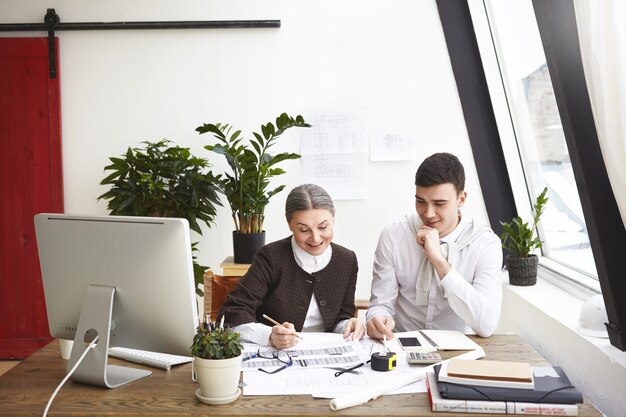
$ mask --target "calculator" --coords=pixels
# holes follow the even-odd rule
[[[440,354],[436,352],[409,352],[407,358],[408,364],[431,364],[436,363],[442,361],[442,358]]]

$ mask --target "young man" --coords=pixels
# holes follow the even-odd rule
[[[457,157],[448,153],[436,153],[423,161],[416,173],[415,182],[416,187],[415,200],[416,212],[386,226],[380,236],[374,259],[372,288],[367,318],[367,334],[374,338],[393,338],[393,331],[408,331],[422,329],[436,329],[457,330],[467,333],[473,332],[483,337],[489,337],[499,322],[501,303],[501,280],[502,252],[500,240],[490,229],[462,216],[461,209],[466,199],[464,169]]]

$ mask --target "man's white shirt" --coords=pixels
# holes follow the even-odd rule
[[[416,283],[420,266],[425,257],[424,251],[417,243],[408,218],[404,217],[400,220],[387,225],[381,233],[375,254],[373,269],[372,293],[367,314],[367,321],[376,316],[382,315],[394,318],[396,325],[395,331],[408,331],[422,329],[436,329],[457,330],[467,333],[474,332],[481,336],[489,336],[495,329],[499,321],[502,295],[501,284],[502,252],[500,240],[492,231],[478,234],[468,245],[458,251],[451,269],[443,279],[432,278],[428,295],[428,305],[416,305]],[[440,239],[442,243],[455,242],[467,227],[472,227],[472,220],[462,219],[453,232]]]

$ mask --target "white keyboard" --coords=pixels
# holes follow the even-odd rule
[[[113,347],[109,349],[109,356],[162,369],[166,370],[170,370],[172,366],[185,363],[192,362],[192,356],[184,356],[162,353],[140,350],[122,347]]]

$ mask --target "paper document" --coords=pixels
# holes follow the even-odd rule
[[[266,369],[285,365],[279,362],[272,363],[266,359],[255,358],[243,362],[244,395],[297,395],[308,394],[320,398],[339,398],[335,406],[343,408],[353,401],[352,396],[357,395],[359,401],[365,402],[373,397],[369,396],[373,389],[376,393],[391,394],[426,392],[425,377],[425,370],[432,367],[409,365],[407,361],[407,353],[400,350],[395,338],[387,342],[389,349],[397,354],[397,367],[389,372],[379,372],[372,370],[369,363],[336,377],[335,373],[368,360],[374,352],[385,352],[384,345],[380,341],[366,337],[359,342],[344,341],[341,335],[306,333],[302,333],[303,340],[288,351],[293,360],[293,365],[273,374],[269,374],[258,371],[259,367]],[[468,359],[474,359],[484,356],[484,350],[479,349],[461,354]],[[252,355],[258,351],[259,345],[245,344],[244,355]],[[364,400],[361,394],[369,397]],[[245,365],[251,363],[256,365]]]
[[[430,365],[425,367],[419,367],[400,373],[392,374],[397,371],[383,372],[385,373],[378,372],[379,375],[393,376],[393,378],[377,378],[375,383],[362,390],[356,391],[352,393],[343,395],[339,395],[330,401],[329,405],[332,410],[338,410],[366,403],[370,400],[375,399],[380,395],[400,393],[409,384],[413,386],[418,382],[424,387],[424,391],[419,392],[425,392],[425,385],[426,373],[433,370],[434,365]],[[463,353],[458,356],[467,359],[477,359],[485,356],[483,349],[479,349]]]
[[[464,334],[462,332],[450,330],[419,330],[416,335],[424,347],[431,346],[437,350],[471,350],[480,349],[480,346]]]
[[[325,333],[305,333],[302,340],[295,346],[286,350],[293,362],[289,369],[324,367],[349,367],[369,359],[369,354],[363,350],[360,343],[355,341],[344,341],[341,334],[330,334],[336,337],[327,337]],[[247,344],[244,347],[244,360],[242,364],[242,371],[256,371],[260,368],[269,369],[282,367],[284,363],[276,359],[257,357],[253,356],[258,352],[259,345]]]

